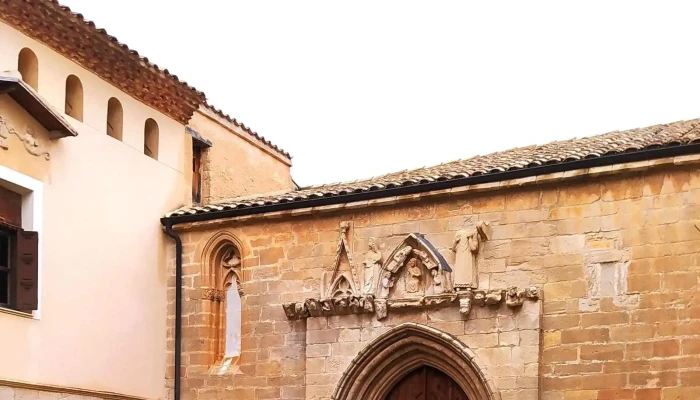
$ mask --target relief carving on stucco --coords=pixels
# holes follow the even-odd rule
[[[320,296],[300,302],[282,304],[288,319],[350,314],[373,313],[378,320],[385,319],[391,310],[422,309],[456,304],[463,315],[468,316],[473,306],[498,306],[503,303],[512,308],[519,308],[526,299],[536,300],[540,297],[537,288],[519,289],[515,287],[491,290],[478,289],[474,279],[477,271],[476,256],[480,246],[490,235],[489,224],[481,223],[470,229],[458,231],[451,250],[457,253],[454,270],[443,256],[423,234],[410,233],[384,258],[374,238],[368,240],[369,250],[364,259],[361,275],[355,265],[348,243],[348,224],[342,223],[339,243],[334,265],[322,278]]]
[[[7,150],[9,147],[9,139],[10,135],[15,135],[23,144],[27,152],[34,156],[43,157],[48,161],[50,158],[50,154],[44,150],[40,143],[36,138],[33,129],[28,127],[26,133],[22,134],[15,129],[0,115],[0,148]]]

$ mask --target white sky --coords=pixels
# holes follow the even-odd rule
[[[350,180],[444,162],[514,147],[700,117],[700,3],[675,1],[593,1],[579,2],[547,1],[357,1],[119,0],[61,0],[146,57],[206,93],[209,101],[293,155],[293,177],[301,185]]]

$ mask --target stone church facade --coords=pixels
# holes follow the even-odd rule
[[[163,223],[183,244],[171,253],[168,334],[169,360],[177,353],[175,276],[179,268],[182,273],[180,393],[183,399],[401,399],[402,390],[425,390],[424,399],[517,400],[700,399],[700,161],[698,153],[700,121],[688,121],[519,149],[356,182],[315,187],[272,196],[234,200],[180,209],[163,218]],[[226,341],[232,339],[227,302],[234,284],[240,299],[239,351],[229,355]],[[169,386],[175,385],[175,365],[169,361]]]

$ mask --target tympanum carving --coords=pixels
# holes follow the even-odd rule
[[[482,222],[471,231],[461,231],[456,235],[454,249],[458,254],[457,264],[462,266],[462,273],[454,272],[443,256],[423,235],[416,233],[409,234],[384,258],[374,238],[369,238],[369,250],[363,263],[362,285],[352,278],[360,276],[355,268],[347,237],[348,231],[347,225],[342,225],[337,255],[330,276],[324,276],[319,298],[311,298],[303,302],[283,304],[287,317],[291,319],[347,314],[374,313],[378,320],[385,318],[391,310],[437,307],[457,304],[461,313],[467,317],[474,306],[497,306],[504,302],[507,306],[515,308],[521,306],[525,299],[538,299],[538,292],[536,288],[521,290],[514,288],[491,290],[480,290],[467,278],[474,273],[475,259],[480,243],[489,237],[488,225]],[[460,256],[460,251],[467,252]]]
[[[40,143],[36,138],[32,128],[27,128],[26,133],[22,134],[15,129],[0,115],[0,148],[9,149],[9,135],[15,135],[20,140],[28,153],[34,156],[41,157],[48,161],[50,158],[50,154],[44,150]]]

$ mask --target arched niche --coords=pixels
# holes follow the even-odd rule
[[[393,387],[407,375],[421,366],[428,366],[443,372],[458,384],[471,400],[500,400],[500,396],[491,382],[487,380],[477,361],[475,354],[464,344],[453,336],[431,327],[413,323],[404,323],[379,336],[357,355],[343,375],[332,396],[332,400],[383,400]]]
[[[79,121],[83,122],[83,86],[79,78],[74,75],[69,75],[66,80],[65,108],[65,113],[70,116]]]
[[[144,153],[148,156],[154,159],[158,160],[159,142],[159,129],[158,125],[156,121],[150,118],[148,118],[145,123],[144,128]]]
[[[34,89],[38,91],[38,77],[39,73],[38,66],[38,60],[36,55],[30,48],[23,48],[20,52],[18,58],[18,70],[22,78],[22,80]]]
[[[239,239],[227,231],[221,231],[212,236],[207,242],[203,249],[200,257],[202,276],[201,275],[203,310],[208,311],[209,343],[209,365],[217,368],[231,364],[231,360],[240,356],[241,314],[241,297],[243,293],[241,286],[241,279],[242,245]],[[232,345],[232,340],[238,341]]]
[[[106,129],[108,135],[116,139],[121,141],[123,138],[123,108],[121,103],[117,98],[111,97],[108,102],[107,125]]]

